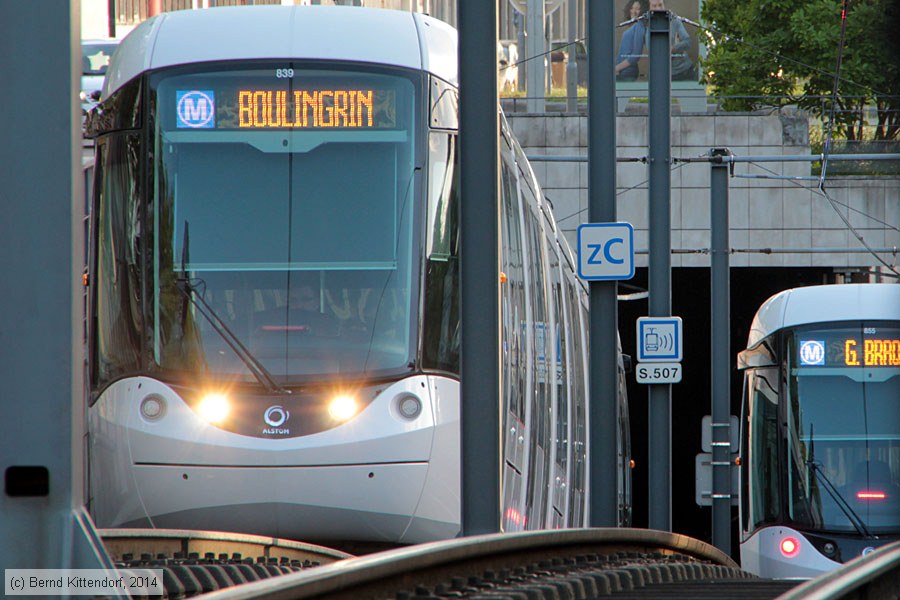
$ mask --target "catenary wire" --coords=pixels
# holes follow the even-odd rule
[[[625,188],[617,188],[616,198],[628,192],[642,187],[649,183],[649,179],[646,179],[632,186]],[[586,207],[564,217],[557,219],[558,224],[566,220],[579,215],[587,211],[589,209]],[[671,167],[670,172],[673,172],[683,167],[689,163],[681,163]]]
[[[805,186],[800,183],[795,181],[790,182],[798,187],[817,193],[825,198],[843,222],[849,231],[851,231],[863,247],[878,261],[896,275],[900,277],[900,273],[895,266],[887,262],[877,253],[872,248],[864,238],[842,213],[837,206],[843,206],[868,218],[895,230],[900,230],[898,227],[880,220],[862,211],[855,209],[832,198],[822,186],[815,189]],[[778,174],[761,164],[750,162],[757,167],[777,175]]]
[[[819,188],[824,191],[824,187],[832,138],[836,107],[840,81],[840,75],[842,64],[843,51],[845,43],[847,16],[847,0],[843,0],[841,12],[841,23],[837,51],[836,64],[831,98],[831,102],[824,146],[822,164],[819,181]]]
[[[895,225],[882,220],[861,210],[834,199],[833,204],[846,208],[850,211],[861,215],[868,219],[888,228],[900,232],[900,226]],[[822,195],[821,191],[817,188],[810,187],[794,180],[787,180],[795,186],[801,189]],[[777,172],[767,167],[762,163],[751,162],[747,163],[770,173],[775,176],[779,175]]]
[[[827,200],[847,228],[876,260],[899,276],[900,271],[882,259],[871,247],[864,238],[840,211],[837,206],[844,206],[896,230],[895,226],[883,222],[869,215],[838,202],[830,196],[824,187],[824,179],[826,174],[838,88],[841,81],[840,73],[842,54],[846,32],[847,0],[843,0],[841,15],[841,28],[836,69],[830,72],[748,42],[740,38],[720,31],[712,27],[702,25],[689,19],[675,15],[680,20],[701,30],[733,40],[752,48],[771,55],[780,60],[785,60],[815,72],[834,77],[834,83],[828,128],[823,157],[823,163],[818,192]],[[529,61],[549,55],[554,51],[586,41],[587,36],[560,46],[555,49],[503,66],[501,70],[522,64]],[[845,78],[846,83],[862,88],[876,94],[881,93],[871,87]],[[616,192],[616,197],[647,184],[650,180],[645,180],[635,185]],[[589,209],[585,208],[558,219],[560,223],[583,213]],[[646,14],[638,18],[622,22],[616,27],[622,27],[646,18]],[[672,167],[672,171],[682,167],[686,162]],[[791,182],[799,186],[798,182]]]

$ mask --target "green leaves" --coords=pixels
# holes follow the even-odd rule
[[[717,95],[731,97],[724,102],[725,109],[746,110],[766,106],[797,104],[826,119],[830,117],[841,26],[841,0],[744,0],[738,4],[732,0],[704,0],[701,17],[712,31],[708,36],[708,54],[702,65],[707,81]],[[849,2],[837,102],[835,106],[835,133],[850,139],[897,139],[900,129],[900,75],[900,0],[855,0]],[[863,107],[875,105],[877,118],[867,118]]]

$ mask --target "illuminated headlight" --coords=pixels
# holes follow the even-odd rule
[[[141,414],[146,420],[153,421],[160,419],[165,415],[166,409],[166,404],[164,398],[156,394],[152,394],[145,397],[142,401],[140,407]]]
[[[421,414],[422,408],[422,404],[419,398],[413,395],[402,395],[397,399],[396,403],[398,413],[405,419],[412,420],[416,418]]]
[[[218,393],[210,393],[203,397],[196,410],[203,419],[212,424],[218,424],[224,421],[227,417],[230,411],[229,403],[227,398],[224,394]]]
[[[333,398],[329,404],[328,409],[329,415],[334,419],[338,421],[346,421],[353,417],[358,411],[358,405],[356,400],[352,396],[344,395]]]

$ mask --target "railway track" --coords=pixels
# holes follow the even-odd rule
[[[255,536],[182,531],[104,530],[103,537],[119,568],[162,568],[167,599],[180,599],[202,595],[205,600],[275,600],[321,598],[340,600],[388,599],[395,600],[439,600],[453,597],[479,600],[591,600],[596,598],[660,600],[712,599],[731,600],[900,600],[900,543],[892,544],[811,582],[760,579],[740,569],[728,556],[700,541],[676,534],[638,529],[580,529],[477,536],[419,545],[357,557],[318,546]],[[236,548],[251,554],[246,559]]]
[[[759,580],[741,570],[727,555],[700,541],[676,534],[638,529],[579,529],[478,536],[420,545],[342,560],[314,568],[302,568],[290,573],[216,591],[212,583],[202,590],[210,600],[317,598],[360,600],[370,598],[405,600],[435,600],[441,598],[469,598],[485,600],[584,600],[609,597],[616,598],[774,598],[791,587],[794,583]],[[220,564],[211,558],[205,567],[221,573],[252,567]],[[170,597],[189,597],[176,589]],[[165,569],[177,565],[160,565]]]
[[[344,552],[316,545],[262,536],[204,531],[149,529],[102,529],[98,532],[110,557],[118,569],[143,568],[159,569],[163,571],[166,598],[174,600],[193,597],[206,593],[330,564],[353,556]]]

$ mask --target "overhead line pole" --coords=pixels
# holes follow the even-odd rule
[[[590,281],[590,398],[589,413],[590,465],[590,525],[596,527],[615,527],[618,523],[617,433],[618,427],[617,396],[617,356],[618,346],[617,281]],[[589,223],[613,223],[617,221],[616,200],[616,115],[614,57],[615,8],[611,1],[591,1],[587,3],[588,77],[588,179]]]
[[[651,11],[649,19],[649,193],[649,254],[648,261],[649,317],[671,317],[671,243],[670,190],[671,142],[670,138],[671,102],[671,74],[669,28],[670,13],[666,11]],[[648,429],[649,451],[649,528],[665,531],[672,531],[671,501],[671,384],[655,384],[649,386]]]
[[[528,113],[543,113],[545,108],[546,86],[546,70],[544,54],[546,50],[545,29],[545,5],[544,0],[527,0],[525,56],[531,58],[525,64],[526,88],[526,105]],[[492,55],[496,53],[495,48]]]
[[[499,320],[499,119],[497,93],[497,71],[495,58],[498,30],[497,3],[480,0],[460,0],[458,5],[460,89],[460,167],[461,209],[460,220],[461,320],[461,521],[463,536],[500,532],[500,439],[501,433]]]
[[[711,395],[712,495],[712,544],[727,554],[731,555],[731,517],[732,507],[730,429],[731,425],[730,380],[732,361],[730,346],[730,286],[729,207],[728,164],[711,162],[711,191],[710,195],[711,213],[711,316],[710,320],[712,369]],[[710,156],[730,156],[731,152],[726,147],[711,150]]]
[[[578,106],[577,88],[578,78],[577,51],[577,31],[578,25],[577,14],[578,0],[568,0],[567,8],[567,23],[569,44],[567,48],[569,58],[567,63],[566,70],[567,111],[571,113],[577,112]]]

